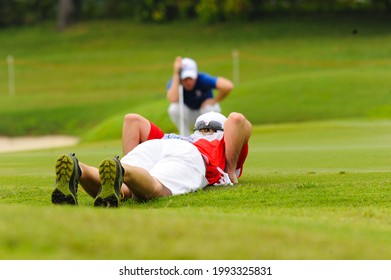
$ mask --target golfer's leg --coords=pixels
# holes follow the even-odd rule
[[[122,164],[125,171],[124,174],[124,182],[130,190],[137,198],[145,200],[153,198],[172,195],[171,191],[160,183],[156,178],[151,176],[147,170],[143,168]]]
[[[249,140],[251,134],[252,128],[251,124],[242,114],[238,113],[231,113],[228,117],[224,125],[224,137],[225,145],[226,165],[225,170],[228,174],[233,184],[238,182],[235,172],[239,156],[243,148]]]
[[[175,125],[178,131],[179,131],[180,127],[180,116],[179,103],[171,103],[168,109],[168,113],[170,117],[170,118]]]
[[[181,123],[180,116],[180,108],[179,103],[171,103],[168,110],[169,115],[172,121],[175,125],[178,131],[180,131],[180,121]],[[189,107],[185,106],[184,107],[184,122],[185,126],[186,136],[188,136],[192,130],[194,123],[193,118],[192,111]]]
[[[149,121],[145,118],[137,114],[127,114],[124,118],[122,137],[122,144],[123,154],[126,154],[139,144],[147,140],[151,129],[151,125]]]
[[[200,113],[202,114],[206,113],[214,111],[213,112],[221,113],[221,107],[219,103],[214,103],[216,104],[208,104],[204,106],[200,109]]]
[[[94,198],[95,198],[101,186],[99,175],[99,172],[97,168],[89,166],[80,162],[79,161],[79,165],[82,172],[82,176],[80,177],[79,182],[80,184],[87,193]]]
[[[185,126],[187,130],[185,130],[190,132],[190,134],[189,135],[193,133],[194,128],[196,119],[201,115],[200,110],[191,110],[189,109],[187,113],[187,117],[185,119]]]
[[[81,170],[82,174],[80,178],[79,177],[79,182],[80,184],[83,188],[91,197],[95,198],[99,191],[101,186],[101,181],[99,176],[99,172],[98,168],[92,167],[87,165],[80,162],[79,161],[79,166]],[[126,186],[124,183],[121,188],[121,190],[123,193],[124,197],[128,198],[132,197],[132,195],[130,191]]]

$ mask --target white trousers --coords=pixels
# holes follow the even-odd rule
[[[213,111],[216,112],[221,113],[221,108],[219,104],[220,103],[217,103],[213,105],[208,105],[203,108],[196,110],[191,109],[185,105],[184,106],[184,117],[185,135],[183,136],[188,136],[193,133],[193,129],[195,124],[196,119],[201,115],[205,113]],[[180,130],[180,108],[179,103],[171,103],[168,109],[168,112],[171,119],[176,126],[179,132]]]
[[[198,149],[192,144],[184,140],[172,139],[155,139],[141,143],[121,159],[121,163],[125,165],[135,166],[143,168],[149,172],[151,176],[155,177],[166,187],[171,190],[173,196],[196,191],[206,186],[208,182],[205,176],[206,169],[204,161]]]

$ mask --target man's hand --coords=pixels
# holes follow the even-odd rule
[[[180,77],[180,72],[182,65],[182,58],[181,56],[177,56],[174,61],[173,68],[173,74],[170,88],[167,91],[167,92],[166,96],[170,103],[178,102],[179,100],[179,91],[178,89],[181,82]]]
[[[213,98],[209,98],[207,99],[202,103],[201,108],[203,108],[209,105],[215,105],[217,103],[215,99]]]
[[[181,56],[177,56],[175,59],[173,67],[174,75],[177,74],[179,74],[180,71],[182,66],[182,58]]]
[[[235,172],[232,172],[228,173],[228,175],[230,179],[233,184],[237,184],[238,182],[237,176],[236,176]]]

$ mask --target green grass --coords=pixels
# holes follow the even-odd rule
[[[344,121],[300,124],[257,126],[250,144],[250,153],[240,185],[230,187],[209,187],[202,191],[181,196],[157,199],[146,203],[127,202],[118,209],[93,209],[93,199],[81,190],[79,207],[60,207],[51,205],[50,196],[54,183],[54,162],[58,154],[75,150],[81,161],[97,166],[101,159],[120,152],[120,141],[85,144],[72,148],[57,149],[20,153],[3,154],[0,165],[2,190],[0,200],[2,216],[0,224],[0,258],[5,259],[389,259],[391,243],[391,183],[389,159],[391,155],[391,122],[370,122]]]
[[[391,117],[391,97],[389,83],[391,76],[391,61],[386,46],[391,45],[391,34],[387,27],[388,19],[383,17],[336,17],[324,16],[316,19],[303,17],[299,20],[287,18],[266,19],[251,23],[228,23],[209,26],[194,22],[180,22],[158,25],[143,25],[122,21],[81,23],[62,33],[55,32],[53,23],[37,26],[0,30],[0,67],[0,134],[13,135],[31,134],[36,135],[51,133],[81,135],[90,141],[95,139],[88,133],[92,129],[100,130],[100,123],[115,115],[120,119],[127,112],[138,112],[149,115],[165,129],[171,131],[175,130],[166,113],[168,102],[165,98],[165,85],[171,74],[173,61],[177,55],[194,57],[198,61],[200,70],[233,79],[232,52],[235,48],[239,53],[240,64],[239,79],[233,92],[222,104],[225,112],[237,111],[244,112],[253,123],[257,124],[349,118],[369,118],[382,119]],[[8,96],[6,57],[9,53],[15,57],[16,85],[16,96]],[[115,140],[120,133],[120,122],[108,137]],[[358,30],[357,34],[353,35],[352,30]]]
[[[63,33],[54,32],[53,23],[37,26],[0,30],[0,58],[13,53],[16,64],[16,96],[8,96],[6,61],[0,59],[0,135],[72,134],[81,137],[82,143],[73,147],[0,154],[0,259],[391,259],[391,252],[391,120],[391,62],[387,48],[391,43],[391,35],[385,18],[327,17],[317,18],[285,19],[269,19],[247,24],[223,24],[208,26],[192,22],[143,25],[120,21],[80,23]],[[54,162],[59,154],[75,152],[81,161],[96,166],[106,157],[121,154],[121,133],[123,114],[136,111],[150,118],[168,131],[175,130],[166,113],[165,85],[170,76],[174,57],[179,54],[196,58],[202,70],[232,78],[232,53],[235,48],[240,52],[240,79],[231,95],[222,104],[225,113],[241,111],[255,124],[250,146],[250,152],[240,184],[232,187],[210,187],[196,193],[158,199],[145,203],[127,202],[118,209],[95,209],[91,198],[81,189],[78,207],[58,207],[51,204],[50,197],[54,184]]]

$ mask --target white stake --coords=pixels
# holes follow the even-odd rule
[[[234,50],[232,51],[233,63],[233,80],[234,84],[239,84],[239,52],[238,50]]]
[[[9,92],[10,95],[14,95],[15,93],[15,82],[14,65],[14,59],[12,55],[8,55],[7,57],[8,71]]]

